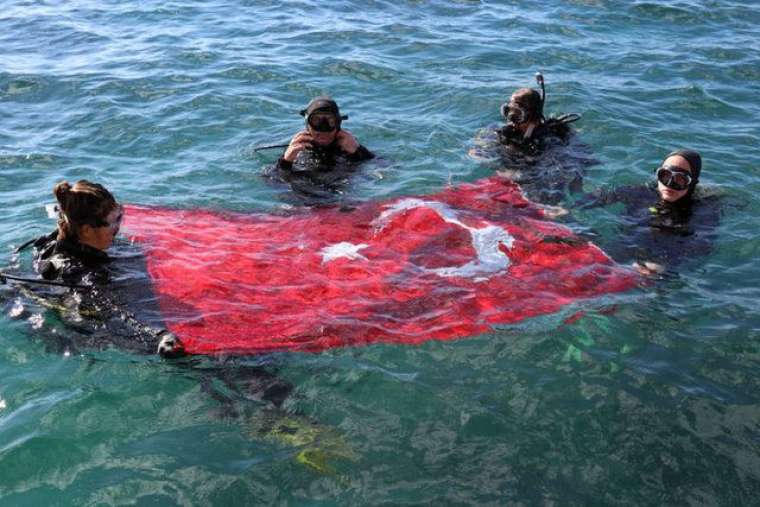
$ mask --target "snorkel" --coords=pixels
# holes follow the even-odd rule
[[[541,89],[541,96],[540,107],[539,111],[541,118],[543,118],[543,114],[546,95],[544,78],[541,72],[537,72],[535,75],[536,82],[540,85]]]

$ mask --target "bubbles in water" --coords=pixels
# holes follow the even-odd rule
[[[16,299],[13,304],[9,312],[9,316],[12,318],[18,318],[23,313],[24,309],[23,303],[22,303],[20,299]]]
[[[44,322],[44,318],[42,314],[38,313],[31,316],[28,320],[30,323],[33,329],[38,330],[42,328]]]

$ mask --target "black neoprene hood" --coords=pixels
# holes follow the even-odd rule
[[[336,117],[341,118],[339,107],[336,102],[329,97],[325,96],[320,96],[311,100],[305,109],[300,111],[300,115],[307,117],[316,112],[328,112],[334,114]]]
[[[674,156],[681,156],[688,161],[690,168],[691,181],[689,189],[689,195],[693,194],[694,191],[699,180],[702,166],[702,160],[700,155],[696,151],[687,149],[682,149],[671,152],[666,158]]]

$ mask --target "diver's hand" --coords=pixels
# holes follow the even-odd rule
[[[294,136],[284,154],[283,159],[291,163],[295,161],[299,153],[304,150],[312,148],[312,137],[305,129]]]
[[[542,205],[541,207],[543,211],[544,217],[551,219],[555,219],[569,214],[568,210],[560,206],[546,205]]]
[[[342,151],[350,155],[354,154],[358,149],[360,145],[354,136],[349,132],[345,130],[340,130],[337,135],[337,140],[338,144]]]
[[[636,261],[632,263],[632,267],[642,275],[645,276],[651,276],[664,273],[665,269],[665,266],[661,264],[649,261],[645,261],[641,262]]]
[[[175,358],[184,355],[184,347],[179,339],[171,332],[164,330],[157,335],[161,338],[160,339],[157,349],[157,353],[164,358]]]
[[[518,169],[504,169],[496,171],[496,175],[502,178],[510,180],[516,183],[521,183],[525,179],[522,171]]]

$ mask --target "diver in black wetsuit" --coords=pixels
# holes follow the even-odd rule
[[[541,92],[531,88],[520,88],[511,95],[509,102],[502,104],[500,111],[506,121],[505,125],[485,128],[477,134],[474,147],[469,152],[471,157],[482,160],[496,160],[500,174],[518,183],[532,200],[546,204],[558,204],[568,192],[573,193],[581,190],[584,167],[595,163],[588,147],[577,143],[569,147],[574,136],[570,124],[581,117],[577,114],[568,114],[557,117],[544,117],[544,106],[546,97],[543,76],[539,73],[536,78],[541,87]]]
[[[569,124],[581,118],[577,114],[546,118],[543,113],[545,98],[545,87],[542,75],[538,73],[537,78],[542,88],[542,94],[531,88],[521,88],[513,93],[508,103],[502,104],[500,111],[507,123],[498,130],[498,137],[501,144],[521,151],[526,154],[537,155],[542,151],[547,137],[553,136],[564,142],[569,138],[571,131]]]
[[[267,173],[291,184],[292,188],[298,192],[319,196],[327,192],[338,190],[344,185],[351,173],[355,171],[357,163],[374,158],[375,155],[359,143],[351,133],[341,128],[342,121],[348,118],[340,113],[337,103],[329,97],[322,96],[313,99],[304,110],[299,113],[305,118],[306,128],[295,135],[284,153]]]
[[[72,186],[63,180],[54,187],[54,194],[58,202],[58,226],[55,231],[22,245],[18,251],[33,245],[33,266],[43,279],[37,280],[0,273],[0,277],[22,282],[22,293],[45,306],[56,309],[72,332],[47,334],[48,342],[62,352],[113,347],[138,353],[160,355],[173,358],[183,355],[182,342],[165,328],[141,252],[129,250],[130,246],[122,243],[114,245],[124,211],[109,191],[99,184],[81,180]],[[221,359],[222,366],[213,366],[204,370],[210,387],[218,378],[231,387],[242,379],[246,385],[232,390],[242,396],[251,396],[268,401],[279,407],[292,390],[292,386],[261,367],[236,364],[231,360]],[[227,413],[234,399],[219,395],[211,388],[210,393],[225,405]],[[59,284],[52,287],[40,284]],[[28,290],[36,284],[35,290]]]
[[[167,357],[180,356],[182,347],[178,339],[161,326],[151,325],[160,323],[160,314],[156,310],[147,321],[127,310],[127,303],[134,300],[134,284],[128,289],[121,290],[115,279],[121,275],[107,252],[119,231],[123,211],[110,192],[100,184],[81,179],[73,186],[63,180],[54,187],[59,216],[57,230],[28,243],[23,248],[31,244],[34,248],[34,267],[44,280],[56,282],[69,287],[62,293],[38,295],[40,299],[59,308],[63,313],[74,317],[72,325],[82,331],[73,340],[60,345],[67,350],[83,346],[89,348],[101,348],[112,345],[142,353],[158,353]],[[85,326],[83,315],[92,319]],[[140,260],[136,254],[130,258]]]
[[[620,261],[633,261],[633,266],[641,273],[647,275],[662,273],[689,258],[707,255],[711,250],[720,216],[720,209],[717,197],[700,196],[697,192],[702,163],[700,155],[692,150],[680,150],[670,153],[656,171],[656,182],[649,185],[627,186],[610,190],[602,189],[579,200],[578,207],[586,209],[622,203],[626,208],[622,216],[621,233],[611,245],[605,245],[605,250]]]
[[[63,352],[112,347],[135,352],[174,358],[183,354],[181,341],[164,328],[142,257],[139,252],[126,252],[123,244],[114,245],[124,211],[108,190],[101,185],[81,179],[73,186],[64,181],[55,185],[54,194],[58,202],[58,226],[56,231],[23,244],[17,251],[33,245],[34,267],[42,278],[37,280],[0,272],[0,282],[12,281],[19,284],[20,293],[45,307],[57,309],[70,332],[43,333],[48,342]],[[331,447],[320,441],[331,432],[296,412],[284,412],[281,407],[293,390],[292,384],[270,372],[258,361],[253,366],[238,358],[214,357],[203,363],[184,361],[175,362],[176,368],[191,368],[200,377],[202,389],[219,402],[222,415],[229,417],[243,416],[252,400],[263,401],[273,405],[255,414],[253,430],[260,436],[300,447],[296,460],[321,472],[330,471],[330,460],[347,458],[350,450],[337,435]],[[143,278],[133,276],[139,272]]]

